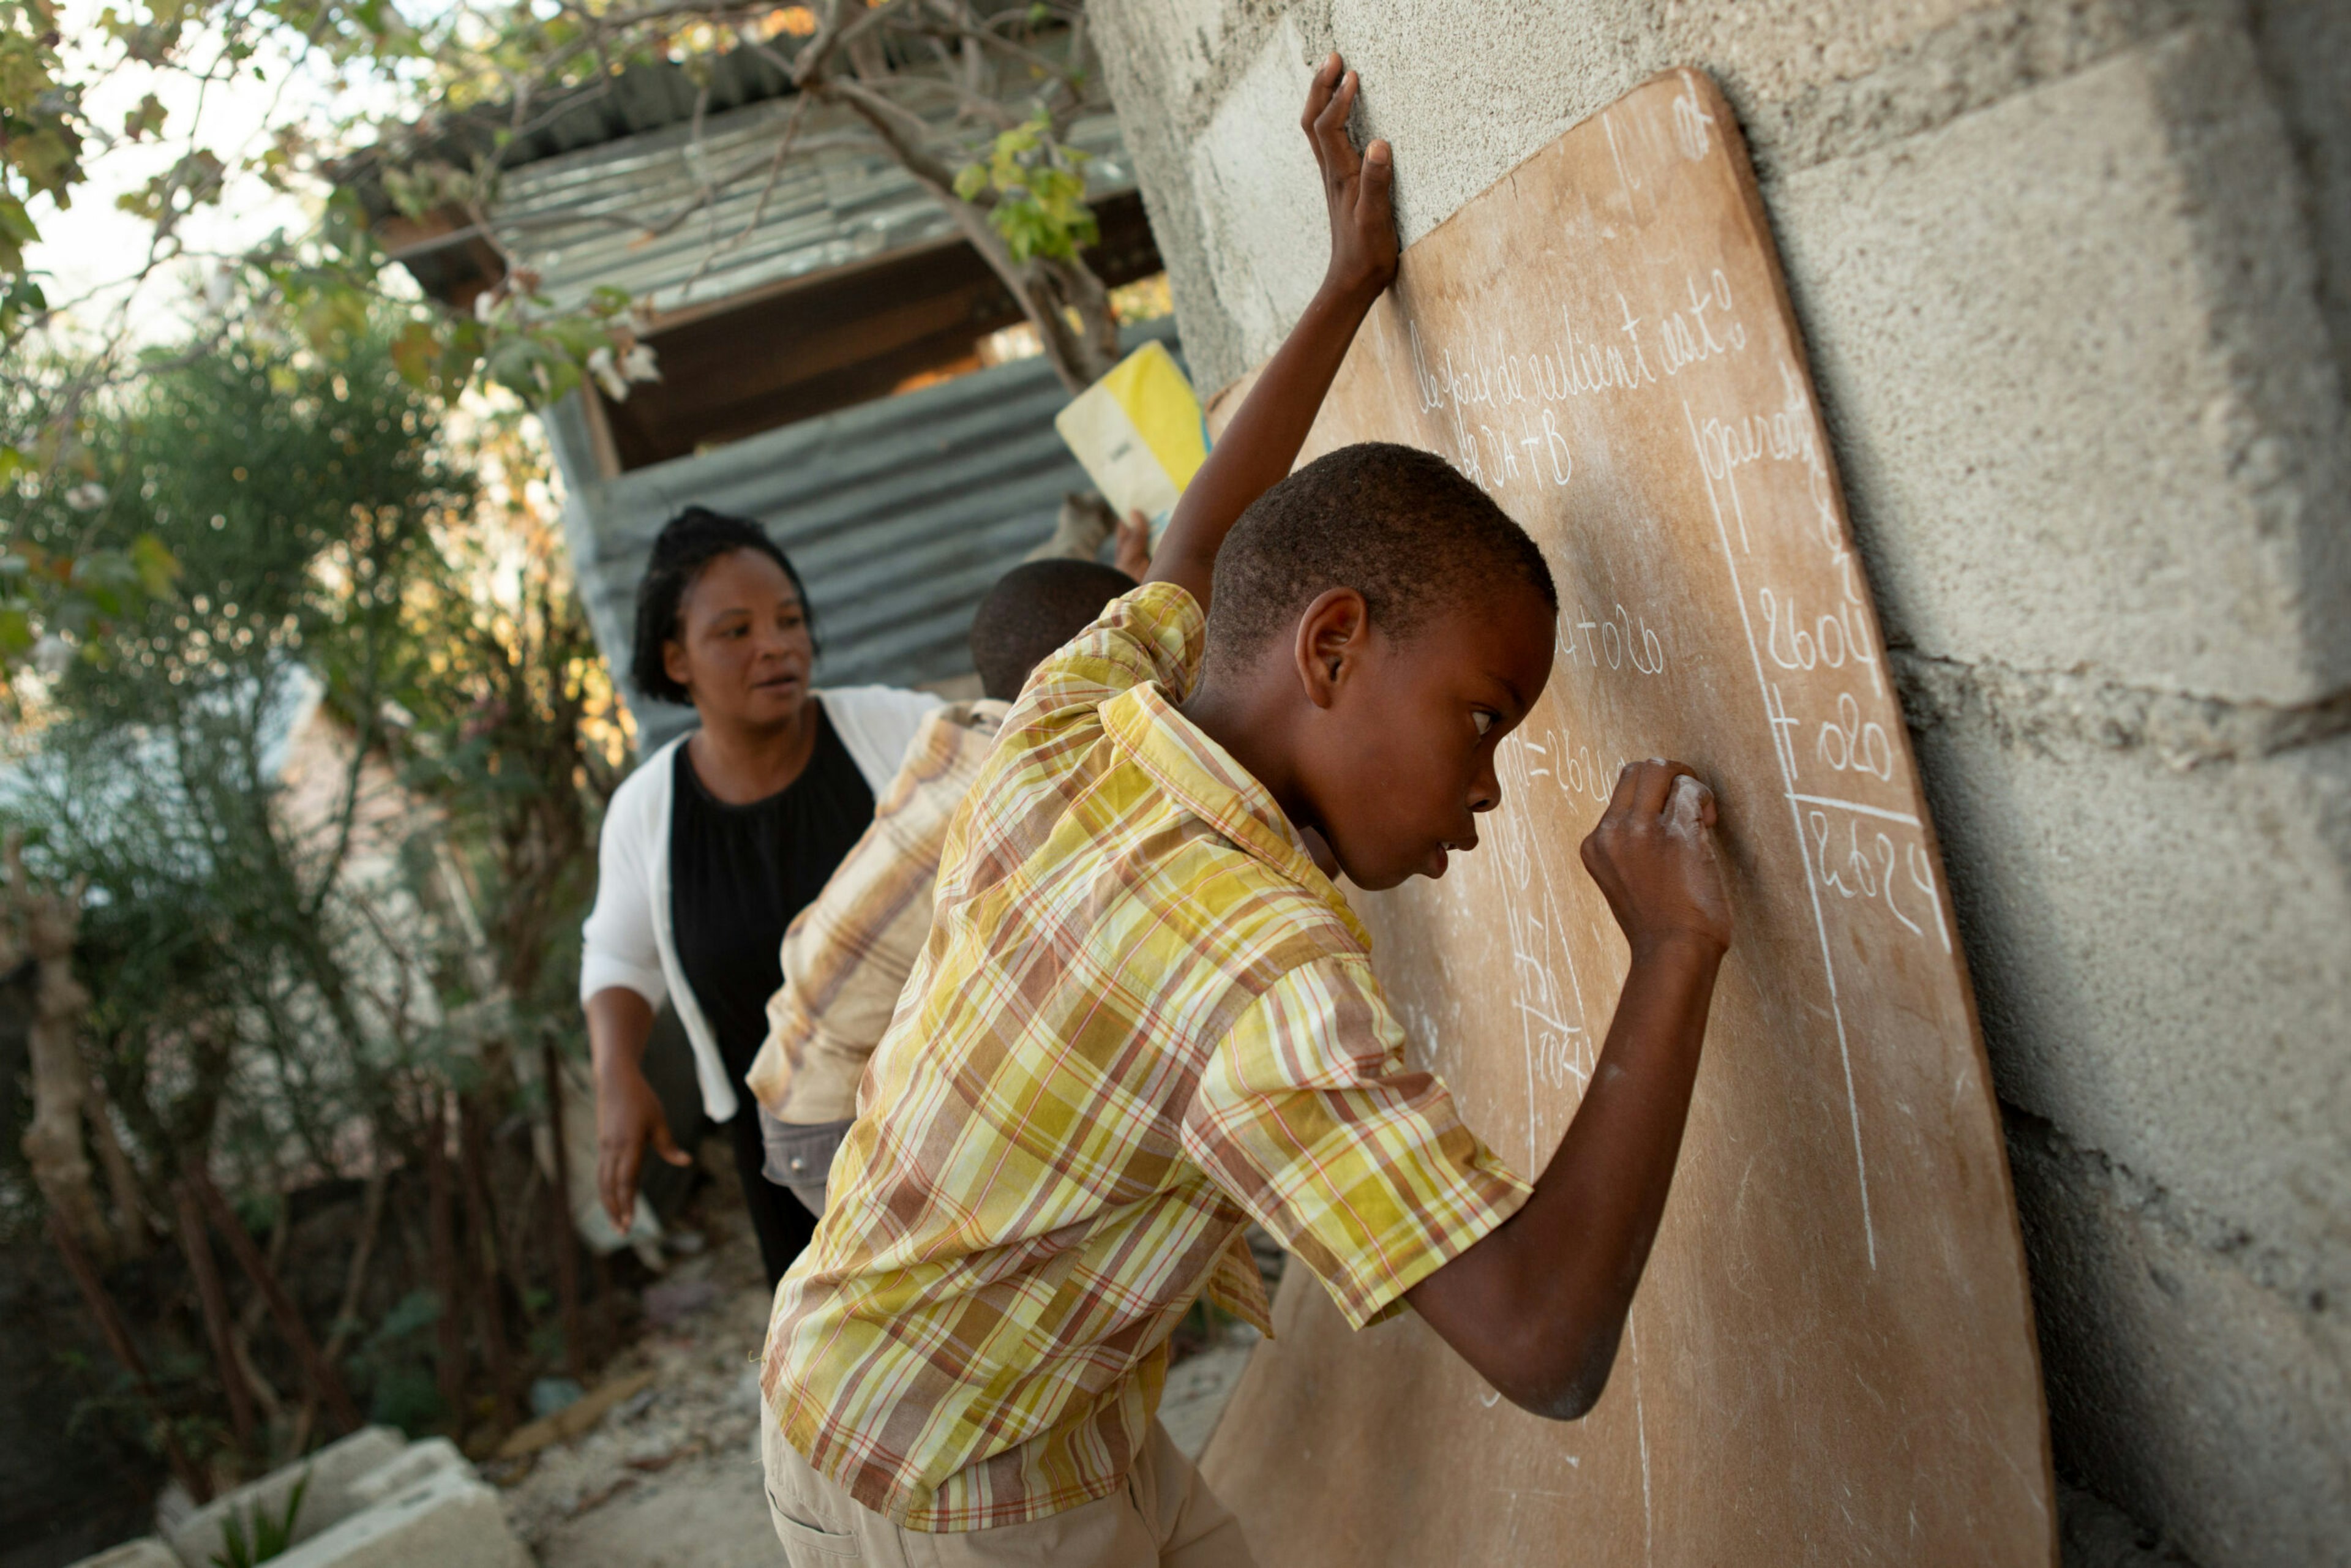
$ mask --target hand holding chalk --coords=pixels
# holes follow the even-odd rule
[[[1731,918],[1713,832],[1718,814],[1712,790],[1684,764],[1655,759],[1625,765],[1604,817],[1582,845],[1582,857],[1637,955],[1658,945],[1692,940],[1721,952],[1731,943]]]

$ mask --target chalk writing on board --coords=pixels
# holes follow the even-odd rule
[[[1698,421],[1684,398],[1682,407],[1747,642],[1757,685],[1766,702],[1767,723],[1774,737],[1773,752],[1779,758],[1802,861],[1844,1080],[1854,1152],[1860,1213],[1867,1259],[1873,1272],[1876,1266],[1876,1231],[1870,1210],[1866,1155],[1863,1143],[1858,1097],[1855,1088],[1850,1044],[1838,993],[1834,960],[1821,904],[1821,886],[1806,839],[1802,810],[1793,800],[1794,775],[1777,720],[1770,716],[1778,698],[1767,675],[1722,506]]]
[[[1873,695],[1883,695],[1877,659],[1861,618],[1859,601],[1853,594],[1848,578],[1844,598],[1831,610],[1808,617],[1792,593],[1783,595],[1768,585],[1757,588],[1757,602],[1765,619],[1764,652],[1778,669],[1808,672],[1817,668],[1844,669],[1850,664],[1869,673]]]
[[[1684,157],[1693,162],[1705,159],[1710,148],[1709,132],[1714,123],[1714,117],[1705,107],[1696,89],[1696,84],[1685,75],[1683,91],[1674,98],[1672,112],[1676,141]]]
[[[1583,993],[1542,833],[1531,830],[1531,815],[1522,810],[1497,811],[1491,819],[1495,854],[1500,870],[1505,925],[1510,946],[1514,1007],[1521,1025],[1527,1093],[1529,1170],[1540,1168],[1542,1130],[1538,1124],[1537,1106],[1556,1101],[1557,1093],[1538,1100],[1538,1085],[1554,1092],[1586,1084],[1597,1049],[1589,1031]],[[1520,737],[1499,748],[1496,760],[1506,799],[1524,800],[1538,768],[1551,758],[1541,738]]]
[[[1659,330],[1663,342],[1662,359],[1668,376],[1677,375],[1689,366],[1742,350],[1747,342],[1746,328],[1735,319],[1730,286],[1724,273],[1717,268],[1703,284],[1694,277],[1687,278],[1687,308],[1667,310],[1660,317]],[[1712,321],[1708,311],[1720,312]]]
[[[1646,612],[1630,611],[1622,601],[1613,601],[1604,608],[1590,608],[1562,603],[1557,624],[1558,650],[1568,668],[1629,672],[1644,675],[1660,675],[1666,667],[1665,643]]]

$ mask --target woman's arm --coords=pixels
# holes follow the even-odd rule
[[[654,1010],[643,997],[622,986],[597,990],[586,1002],[598,1120],[598,1190],[605,1210],[618,1231],[625,1233],[632,1224],[645,1143],[651,1138],[656,1154],[672,1166],[685,1166],[691,1158],[676,1146],[657,1094],[642,1073],[642,1060],[652,1031]]]
[[[600,835],[597,898],[583,929],[582,988],[589,1030],[599,1134],[598,1191],[615,1228],[625,1232],[632,1223],[643,1145],[652,1137],[663,1158],[676,1166],[689,1163],[674,1143],[658,1099],[642,1073],[642,1061],[665,987],[656,936],[649,854],[656,853],[658,811],[647,791],[656,786],[658,777],[644,770],[671,765],[666,749],[647,759],[613,797]]]

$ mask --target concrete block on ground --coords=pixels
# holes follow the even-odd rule
[[[2344,402],[2321,310],[2291,145],[2241,29],[2199,26],[1874,152],[1810,167],[1776,183],[1766,195],[1833,427],[1859,538],[1892,640],[1940,658],[2091,674],[2123,684],[2290,706],[2322,700],[2351,679],[2351,566],[2342,483]]]
[[[291,1537],[298,1543],[349,1516],[358,1505],[349,1491],[354,1480],[396,1458],[406,1446],[404,1435],[389,1427],[367,1427],[204,1506],[167,1532],[171,1548],[189,1568],[206,1568],[214,1555],[225,1549],[225,1521],[233,1516],[247,1524],[256,1511],[273,1517],[281,1516],[296,1485],[309,1477]]]
[[[279,1568],[532,1568],[529,1553],[509,1527],[499,1495],[466,1469],[442,1469],[342,1521],[274,1561]]]
[[[396,1492],[445,1470],[471,1471],[471,1466],[455,1444],[445,1437],[436,1437],[412,1443],[390,1460],[353,1480],[348,1490],[356,1510],[371,1507]]]
[[[159,1537],[145,1537],[117,1546],[73,1563],[68,1568],[183,1568],[181,1561]]]

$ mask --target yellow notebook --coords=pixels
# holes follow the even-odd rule
[[[1205,458],[1208,442],[1200,405],[1186,377],[1162,343],[1153,340],[1133,353],[1056,415],[1057,430],[1110,505],[1122,515],[1138,509],[1151,519],[1155,539],[1182,492]]]

